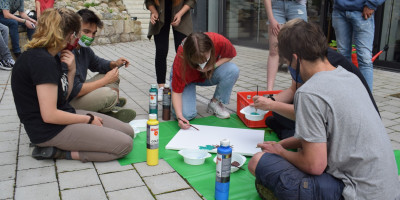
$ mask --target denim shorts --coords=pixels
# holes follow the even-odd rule
[[[278,0],[272,0],[271,5],[272,3],[272,10],[274,18],[276,19],[279,24],[283,24],[293,19],[298,18],[302,19],[307,22],[307,14],[306,5],[296,2],[298,1]]]
[[[275,154],[265,153],[260,159],[256,168],[256,177],[261,183],[265,187],[272,191],[277,199],[298,199],[302,200],[319,199],[341,199],[341,196],[344,186],[343,182],[326,173],[324,173],[318,176],[310,175],[303,172],[283,158]]]

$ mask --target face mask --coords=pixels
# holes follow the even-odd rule
[[[296,70],[294,69],[289,65],[288,68],[292,77],[293,80],[298,83],[302,84],[305,82],[301,79],[300,75],[297,76],[298,78],[296,79]]]
[[[200,67],[202,71],[210,59],[210,57],[209,57],[206,62],[205,62],[201,64],[198,64]]]
[[[63,49],[71,51],[77,47],[78,45],[78,39],[76,39],[74,43],[72,45],[69,43],[68,42],[67,46]]]
[[[94,38],[89,37],[85,35],[82,35],[82,36],[79,41],[80,42],[78,42],[81,47],[89,47],[92,43],[94,40]]]

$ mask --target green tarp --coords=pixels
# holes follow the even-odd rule
[[[214,193],[216,169],[215,163],[213,161],[214,155],[206,160],[204,165],[194,166],[184,163],[183,158],[174,150],[167,150],[164,148],[180,129],[178,126],[176,121],[160,122],[160,132],[159,157],[164,159],[168,163],[183,177],[201,194],[207,199],[214,199]],[[231,175],[229,199],[260,199],[256,191],[254,183],[255,179],[247,169],[248,162],[250,158],[247,156],[247,161],[243,167],[246,171],[239,170]],[[121,165],[126,165],[146,161],[146,133],[141,131],[134,140],[133,151],[125,157],[118,160]],[[197,119],[191,121],[192,124],[237,128],[247,128],[236,114],[232,114],[230,119],[220,119],[214,116]],[[277,136],[266,129],[264,141],[278,141]],[[398,173],[400,176],[400,150],[396,150],[394,151],[398,168]]]
[[[174,150],[167,150],[164,148],[180,129],[178,126],[176,121],[160,122],[160,141],[159,156],[167,162],[201,194],[207,199],[214,199],[214,194],[216,170],[215,162],[213,162],[214,155],[206,160],[204,165],[194,166],[184,163],[183,158]],[[255,188],[255,178],[247,169],[247,165],[250,158],[248,156],[247,161],[243,167],[247,171],[239,170],[231,175],[229,199],[260,199]],[[146,132],[141,132],[135,138],[132,152],[125,157],[119,160],[120,164],[124,165],[146,161]],[[220,119],[214,116],[192,120],[191,124],[237,128],[247,128],[239,118],[234,114],[232,114],[230,119]],[[272,134],[268,132],[265,136],[265,140],[279,141],[277,137],[273,132]]]

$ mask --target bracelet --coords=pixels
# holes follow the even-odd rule
[[[23,23],[25,24],[26,23],[26,19],[25,18]]]
[[[215,63],[214,68],[215,69],[218,67]]]
[[[271,100],[275,101],[275,97],[274,99],[273,94],[271,94],[266,97],[271,99]]]
[[[89,116],[90,116],[90,120],[89,120],[88,124],[91,124],[92,123],[94,119],[94,115],[93,115],[89,113],[85,114]]]

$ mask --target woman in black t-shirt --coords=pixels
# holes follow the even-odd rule
[[[27,45],[28,50],[19,57],[12,72],[12,90],[18,115],[30,139],[36,146],[32,153],[33,157],[37,159],[58,158],[74,159],[84,161],[107,161],[116,159],[124,156],[132,150],[132,137],[134,133],[130,125],[108,116],[99,113],[77,110],[71,107],[66,100],[71,91],[76,69],[74,56],[71,50],[79,39],[81,24],[81,19],[79,15],[70,10],[62,8],[60,9],[50,9],[45,11],[39,20],[37,28],[32,40]],[[66,64],[69,68],[67,73],[62,71],[61,64]]]

